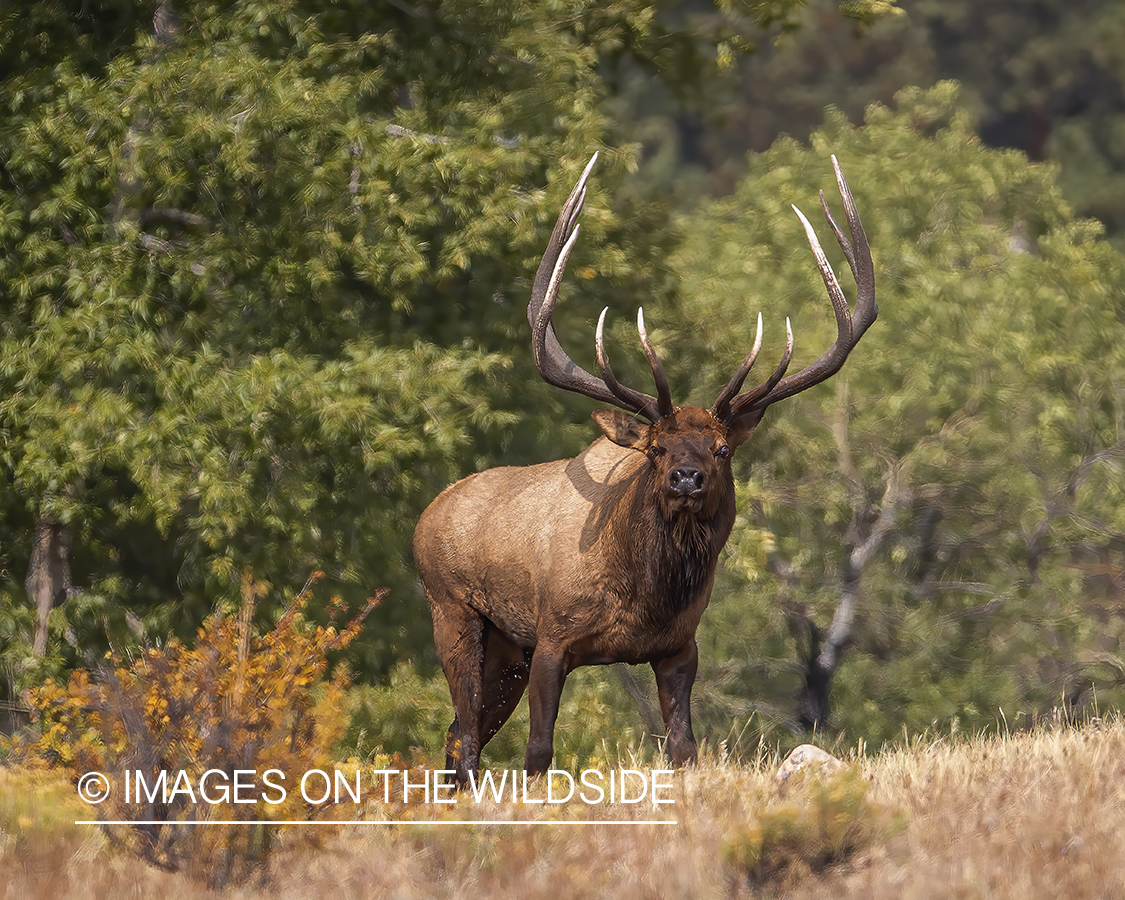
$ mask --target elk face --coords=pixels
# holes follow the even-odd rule
[[[679,408],[651,425],[616,410],[598,410],[593,415],[606,437],[618,445],[637,450],[647,455],[654,474],[653,483],[657,487],[661,510],[666,519],[684,512],[703,518],[712,518],[733,487],[731,460],[734,451],[747,435],[744,429],[731,429],[706,410],[691,406]]]

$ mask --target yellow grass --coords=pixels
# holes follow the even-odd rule
[[[573,804],[552,807],[462,800],[450,807],[369,804],[356,812],[371,819],[537,819],[538,825],[357,825],[329,832],[320,850],[280,837],[265,883],[250,883],[212,896],[268,900],[322,896],[345,898],[501,897],[536,898],[720,898],[761,896],[857,898],[1097,898],[1125,896],[1125,725],[1117,722],[999,737],[919,742],[850,762],[842,798],[822,793],[820,825],[810,825],[806,815],[814,779],[782,791],[775,780],[776,758],[741,765],[713,757],[675,778],[674,803],[665,807]],[[197,897],[207,892],[183,874],[161,872],[116,851],[97,830],[67,824],[87,811],[35,772],[0,770],[0,898]],[[746,872],[747,847],[772,828],[782,842],[821,826],[834,833],[864,811],[875,811],[875,828],[842,859],[822,869],[816,864],[778,870],[757,883]],[[638,817],[676,819],[677,825],[549,825],[543,820],[587,818],[618,821]]]

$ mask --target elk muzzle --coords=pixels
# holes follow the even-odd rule
[[[692,498],[700,498],[704,493],[704,473],[697,467],[686,465],[681,465],[672,470],[668,479],[668,488],[672,494]]]

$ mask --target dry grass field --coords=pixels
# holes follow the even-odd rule
[[[851,761],[836,775],[776,781],[776,757],[741,765],[713,757],[672,779],[671,805],[536,805],[463,799],[453,805],[365,806],[359,815],[374,819],[533,820],[538,824],[365,824],[319,830],[320,846],[307,842],[309,826],[282,832],[266,870],[250,882],[215,892],[184,874],[160,871],[113,847],[100,830],[72,822],[90,813],[53,774],[0,767],[0,897],[15,900],[217,896],[250,900],[301,900],[312,895],[339,898],[517,897],[522,898],[697,898],[762,897],[825,898],[1104,898],[1125,896],[1125,724],[1106,721],[1077,729],[1055,728],[1000,737],[922,741]],[[639,817],[676,820],[676,825],[611,824]],[[607,824],[561,824],[576,819],[597,819]]]

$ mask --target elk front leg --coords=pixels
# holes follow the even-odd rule
[[[698,657],[697,646],[693,638],[678,654],[651,663],[655,673],[662,716],[667,729],[667,749],[672,762],[678,766],[693,762],[696,758],[696,745],[691,724],[690,697],[697,671]]]
[[[533,651],[528,690],[530,719],[530,732],[525,758],[525,772],[532,775],[543,774],[549,769],[553,754],[553,734],[562,690],[566,675],[565,654],[561,648],[539,646]]]

